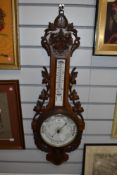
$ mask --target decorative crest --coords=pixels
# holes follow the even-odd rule
[[[42,39],[41,43],[43,48],[45,48],[49,56],[51,55],[51,51],[53,51],[55,54],[56,55],[62,56],[62,52],[64,55],[66,51],[68,53],[72,56],[74,50],[78,48],[80,44],[80,39],[77,35],[77,31],[78,30],[74,29],[73,23],[69,24],[67,19],[65,15],[64,14],[64,6],[65,5],[61,4],[59,6],[59,15],[55,18],[54,23],[49,23],[48,27],[45,31],[45,35],[42,38]],[[63,45],[63,49],[62,47]]]

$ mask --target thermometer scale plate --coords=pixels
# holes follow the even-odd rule
[[[64,87],[65,73],[65,59],[57,59],[56,74],[56,83],[55,98],[55,106],[63,106],[63,102],[64,92]]]

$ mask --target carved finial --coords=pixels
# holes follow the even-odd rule
[[[80,43],[80,39],[77,35],[77,30],[74,28],[73,23],[69,24],[67,19],[65,15],[64,14],[64,4],[60,4],[59,7],[59,13],[57,17],[55,18],[54,23],[49,23],[49,25],[47,29],[45,30],[45,34],[43,38],[42,36],[42,40],[41,43],[43,48],[45,48],[49,56],[51,55],[51,51],[53,47],[54,53],[55,55],[56,53],[60,55],[65,54],[65,53],[68,49],[71,55],[72,55],[76,48],[77,49],[79,47]],[[50,46],[51,44],[51,48]]]
[[[64,12],[64,4],[60,4],[59,7],[59,14],[56,18],[54,22],[54,25],[59,28],[65,28],[68,24],[67,18],[65,17]]]
[[[59,4],[59,14],[64,14],[64,4]]]

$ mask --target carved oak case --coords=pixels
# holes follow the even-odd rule
[[[80,39],[77,35],[77,31],[78,30],[74,29],[73,23],[69,24],[67,19],[64,14],[64,6],[59,4],[59,14],[54,21],[54,23],[49,23],[48,27],[46,30],[41,42],[43,47],[47,52],[47,53],[50,58],[50,71],[48,71],[46,67],[43,67],[42,74],[42,82],[45,86],[38,98],[37,104],[34,108],[35,114],[32,121],[32,127],[34,136],[34,140],[37,148],[43,151],[47,152],[46,159],[57,165],[59,165],[65,161],[68,160],[69,156],[67,152],[70,152],[74,150],[79,146],[81,141],[82,135],[85,125],[84,120],[82,116],[83,109],[79,100],[79,97],[76,91],[72,86],[76,84],[76,80],[77,74],[75,66],[70,73],[70,58],[75,50],[79,47],[80,43]]]

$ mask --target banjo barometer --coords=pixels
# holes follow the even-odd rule
[[[75,66],[69,73],[70,65],[70,59],[74,51],[79,47],[80,43],[80,39],[77,35],[77,31],[78,30],[74,29],[73,23],[69,24],[67,19],[64,14],[64,5],[60,4],[59,7],[59,14],[54,21],[54,23],[49,23],[48,27],[46,30],[41,42],[43,47],[47,52],[47,53],[50,58],[50,70],[43,66],[42,75],[42,83],[46,86],[41,92],[38,99],[36,106],[34,108],[35,114],[32,121],[32,127],[34,136],[34,140],[37,148],[43,151],[47,152],[46,157],[47,160],[57,165],[59,165],[68,160],[69,156],[68,153],[76,149],[80,144],[85,124],[82,115],[83,109],[79,100],[79,97],[76,91],[73,87],[76,83],[77,72]]]

